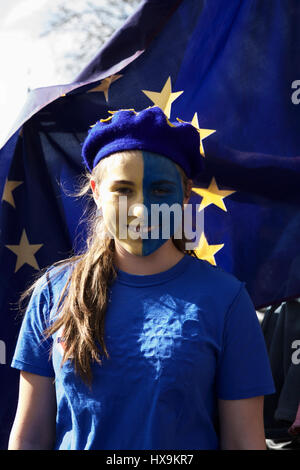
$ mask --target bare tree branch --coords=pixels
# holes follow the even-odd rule
[[[66,6],[65,0],[59,0],[50,7],[48,20],[40,35],[41,39],[46,37],[51,40],[52,48],[55,49],[56,64],[58,76],[64,76],[71,79],[81,71],[97,53],[102,46],[136,9],[140,3],[140,0],[74,0]]]

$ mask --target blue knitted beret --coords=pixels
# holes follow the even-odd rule
[[[114,153],[127,150],[143,150],[159,154],[167,157],[182,167],[186,174],[190,178],[194,178],[203,170],[203,158],[200,153],[200,137],[199,133],[195,127],[189,123],[183,122],[170,122],[162,110],[158,106],[153,106],[138,112],[134,110],[121,110],[112,112],[109,118],[100,120],[90,129],[82,147],[82,155],[85,165],[90,172],[98,164],[100,160]]]

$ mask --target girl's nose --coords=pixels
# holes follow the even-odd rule
[[[139,204],[134,204],[134,206],[132,208],[132,214],[133,216],[138,218],[142,218],[144,214],[144,206],[145,205],[137,203]]]

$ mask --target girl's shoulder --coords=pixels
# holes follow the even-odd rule
[[[41,296],[47,298],[55,296],[59,294],[67,283],[75,264],[75,263],[69,260],[64,260],[56,263],[44,269],[37,280],[35,282],[33,286],[33,297]]]
[[[44,280],[51,283],[53,285],[61,282],[71,274],[73,270],[76,263],[77,262],[75,262],[71,260],[62,260],[54,264],[47,268],[43,276]]]
[[[47,321],[56,315],[56,309],[60,303],[60,299],[64,299],[68,292],[68,283],[72,271],[74,267],[74,263],[68,260],[65,260],[54,264],[44,269],[44,271],[35,283],[27,310],[33,311],[32,315],[42,316]]]
[[[186,280],[186,289],[192,292],[193,298],[209,306],[210,312],[215,311],[217,315],[221,314],[221,318],[225,318],[226,313],[233,309],[244,310],[242,309],[252,310],[251,315],[254,311],[254,306],[247,289],[246,282],[237,278],[237,277],[224,269],[218,266],[213,265],[207,261],[195,258],[190,261],[190,267],[188,277]]]
[[[237,292],[241,287],[244,283],[231,273],[227,271],[219,266],[212,264],[206,260],[198,258],[191,256],[189,268],[189,275],[190,281],[196,283],[200,281],[206,285],[206,287],[209,287],[214,290],[219,290],[231,292]]]

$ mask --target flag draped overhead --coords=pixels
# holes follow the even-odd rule
[[[19,295],[41,269],[70,254],[84,243],[84,224],[77,226],[83,210],[83,203],[67,195],[63,188],[72,191],[83,168],[81,161],[81,147],[88,130],[97,120],[108,116],[108,111],[127,108],[139,110],[157,104],[170,119],[191,122],[199,131],[201,140],[200,151],[205,164],[203,175],[195,182],[191,200],[204,215],[204,230],[199,238],[196,249],[198,256],[229,271],[244,282],[257,308],[300,296],[300,190],[300,148],[298,82],[300,75],[300,5],[298,0],[263,2],[259,0],[228,1],[216,0],[149,1],[143,2],[138,10],[111,39],[93,60],[72,83],[33,90],[0,153],[0,181],[2,193],[0,219],[0,267],[1,271],[0,302],[1,309],[0,352],[1,396],[0,421],[1,443],[5,446],[15,408],[17,392],[17,372],[9,368],[21,320],[14,307]]]

